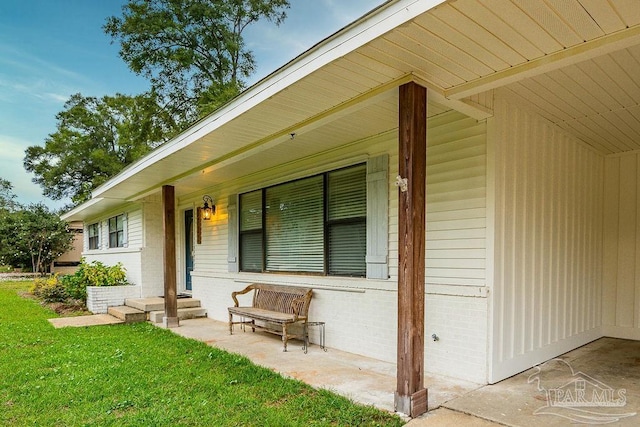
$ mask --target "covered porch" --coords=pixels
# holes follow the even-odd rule
[[[165,230],[165,295],[175,295],[185,275],[181,215],[200,206],[204,195],[213,195],[218,213],[198,230],[192,292],[206,303],[211,318],[225,319],[228,296],[239,282],[264,281],[275,284],[301,284],[318,290],[313,316],[331,322],[330,346],[407,366],[397,372],[397,392],[422,402],[425,396],[420,380],[426,371],[494,383],[603,336],[640,338],[640,250],[640,195],[638,183],[640,135],[640,12],[628,3],[569,1],[556,8],[541,1],[503,1],[498,9],[482,2],[397,1],[390,1],[281,68],[230,103],[94,191],[94,201],[78,209],[84,216],[163,194]],[[366,218],[378,233],[367,238],[367,276],[354,278],[239,271],[237,195],[363,162],[373,165],[384,157],[390,166],[377,171],[383,210]],[[409,198],[393,186],[397,176],[409,179]],[[377,325],[375,331],[354,327],[355,321]],[[414,414],[409,402],[401,402],[405,412]],[[175,318],[169,306],[165,317]],[[413,383],[407,391],[399,385]]]
[[[640,342],[609,338],[602,338],[559,357],[567,364],[554,360],[492,385],[484,385],[435,374],[425,374],[424,383],[429,390],[428,413],[409,422],[409,427],[453,425],[484,427],[503,425],[526,427],[532,425],[565,426],[569,422],[592,423],[609,420],[621,426],[637,426],[640,409],[640,364],[637,357],[640,353]],[[396,383],[396,367],[394,363],[386,362],[334,349],[325,352],[317,345],[311,345],[306,355],[302,350],[300,342],[292,341],[291,349],[286,353],[281,352],[279,338],[264,333],[240,332],[230,336],[226,323],[208,319],[181,320],[180,327],[172,329],[175,334],[205,342],[209,345],[248,357],[252,362],[319,388],[326,388],[362,404],[371,405],[384,410],[393,411],[393,399]],[[621,389],[625,397],[624,405],[616,407],[607,406],[607,401],[587,408],[591,413],[583,414],[578,405],[550,408],[548,391],[564,385],[581,373],[587,378],[610,388],[614,397],[618,397]]]

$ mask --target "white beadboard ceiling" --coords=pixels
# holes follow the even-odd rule
[[[397,86],[412,80],[429,88],[429,117],[454,108],[479,120],[492,116],[492,98],[495,90],[529,105],[544,117],[604,155],[640,149],[640,0],[451,0],[429,9],[438,0],[391,0],[305,53],[247,91],[235,101],[129,168],[93,192],[103,201],[85,204],[68,214],[67,219],[84,219],[118,200],[133,200],[157,191],[164,184],[175,185],[180,196],[259,170],[269,168],[394,129],[397,125]]]

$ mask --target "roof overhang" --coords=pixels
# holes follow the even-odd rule
[[[626,3],[567,1],[559,8],[534,0],[526,1],[502,0],[500,8],[491,7],[492,1],[467,2],[432,0],[397,0],[387,2],[312,48],[256,84],[225,106],[127,168],[94,191],[92,200],[64,215],[67,220],[90,218],[120,203],[137,200],[158,191],[165,184],[176,185],[180,194],[187,194],[239,176],[331,149],[389,131],[397,126],[397,86],[413,80],[429,89],[430,115],[455,109],[481,121],[493,114],[493,91],[497,89],[530,105],[546,118],[604,154],[640,149],[640,8],[626,7]],[[618,101],[599,102],[584,93],[586,92],[620,94]],[[558,85],[548,96],[539,94],[541,85]],[[611,78],[584,71],[598,69],[616,75]],[[625,127],[613,140],[611,126]],[[291,149],[291,134],[295,134],[295,150]]]

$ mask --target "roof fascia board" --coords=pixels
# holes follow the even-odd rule
[[[570,65],[587,60],[612,52],[630,47],[640,43],[640,24],[632,27],[582,43],[573,47],[558,51],[534,60],[530,61],[464,84],[459,85],[444,91],[444,96],[449,99],[459,100],[491,89],[495,89],[521,80],[539,75]]]
[[[71,210],[65,213],[60,216],[61,220],[66,221],[73,220],[81,213],[85,210],[89,208],[102,202],[105,198],[93,198],[85,202]]]
[[[97,197],[158,161],[184,148],[264,101],[315,71],[412,19],[442,3],[447,0],[398,0],[386,4],[361,18],[315,46],[269,76],[257,83],[235,99],[207,118],[199,122],[178,136],[135,163],[93,191],[93,197]]]

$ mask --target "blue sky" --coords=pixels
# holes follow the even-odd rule
[[[43,145],[46,137],[55,131],[56,123],[55,115],[62,110],[65,101],[74,93],[99,97],[116,93],[135,94],[148,90],[148,81],[131,73],[118,55],[119,46],[103,33],[102,27],[107,17],[120,14],[124,0],[0,0],[0,177],[11,181],[20,202],[27,203],[42,201],[54,209],[63,205],[68,201],[53,201],[42,196],[40,187],[31,182],[32,176],[24,171],[22,164],[26,146]],[[257,59],[258,69],[250,82],[254,82],[267,75],[313,45],[380,4],[384,0],[292,0],[287,19],[279,28],[269,23],[259,23],[245,32],[245,39]]]

